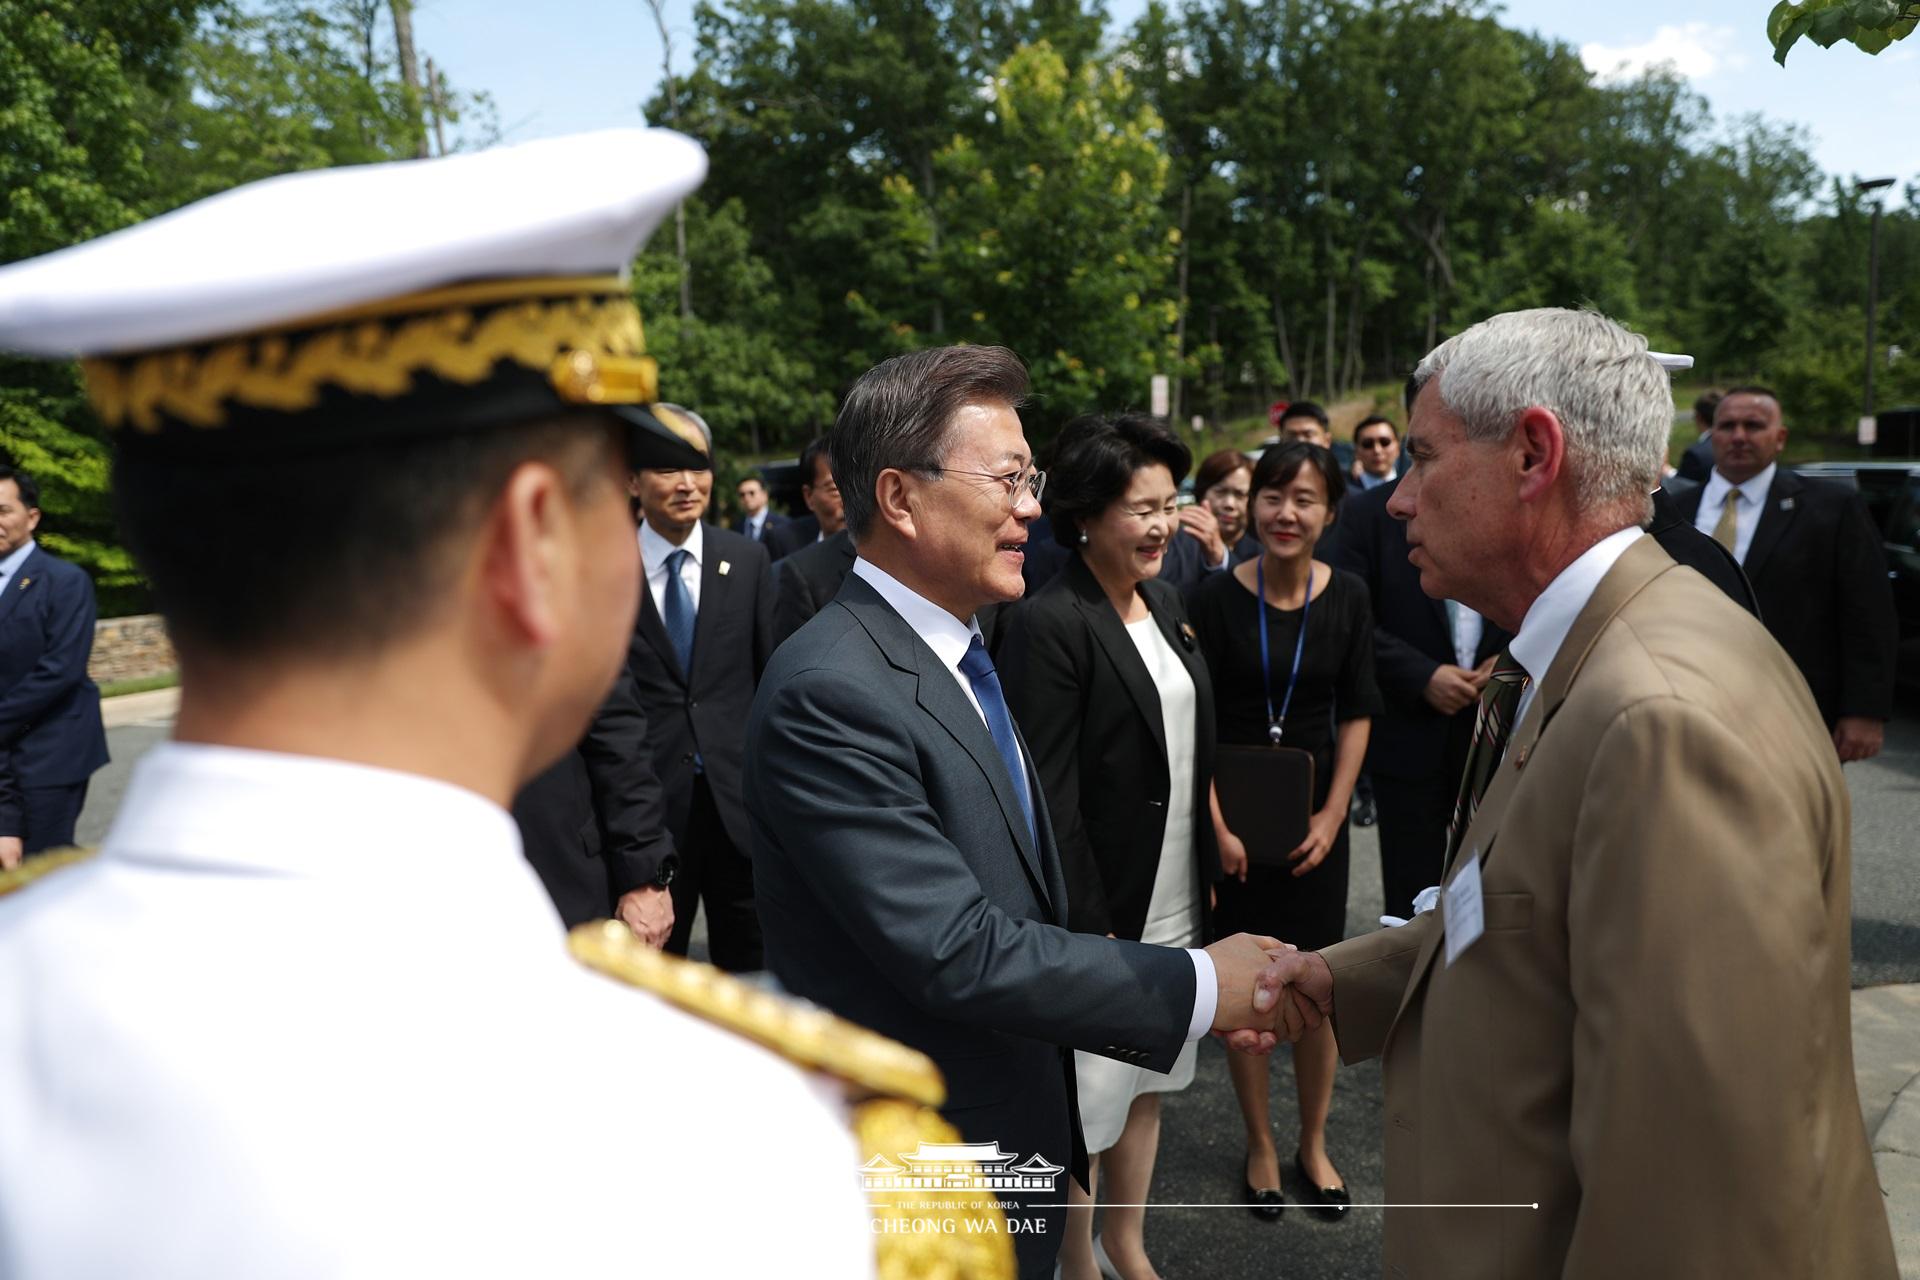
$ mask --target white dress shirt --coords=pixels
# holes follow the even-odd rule
[[[1736,487],[1715,468],[1703,486],[1701,501],[1695,520],[1695,528],[1711,537],[1724,512],[1727,492],[1737,487],[1741,493],[1736,503],[1734,556],[1743,567],[1778,465],[1769,464],[1764,470]]]
[[[836,1090],[763,1049],[575,964],[509,814],[480,796],[439,781],[344,762],[199,745],[161,744],[138,764],[100,855],[0,900],[0,1271],[11,1277],[304,1277],[593,1275],[612,1270],[663,1276],[784,1274],[803,1257],[811,1274],[871,1276],[873,1235],[854,1176],[859,1160]]]
[[[770,508],[763,508],[759,513],[745,517],[745,535],[751,539],[756,541],[760,540],[761,532],[765,525]]]
[[[1508,646],[1509,654],[1529,673],[1530,681],[1516,709],[1514,725],[1521,723],[1575,620],[1591,599],[1601,580],[1631,545],[1646,534],[1639,527],[1629,527],[1602,538],[1556,576],[1534,601]]]
[[[663,621],[666,615],[665,596],[668,573],[666,560],[677,550],[689,551],[689,558],[682,563],[681,580],[686,586],[697,615],[700,599],[701,569],[704,546],[704,522],[696,522],[685,541],[677,547],[642,521],[639,530],[639,540],[646,582],[656,609]]]
[[[1479,646],[1484,633],[1484,619],[1478,612],[1456,601],[1448,600],[1445,604],[1450,626],[1451,638],[1457,665],[1468,670],[1475,669]]]
[[[985,725],[986,719],[968,679],[959,668],[973,638],[980,634],[977,619],[962,623],[953,614],[916,593],[883,570],[862,558],[856,558],[852,572],[871,585],[946,667]],[[1196,998],[1186,1038],[1194,1041],[1210,1031],[1218,1003],[1217,976],[1211,957],[1201,948],[1188,949],[1195,968]],[[1030,780],[1034,773],[1023,749],[1020,754]],[[1041,796],[1036,782],[1032,789],[1037,810]]]
[[[1391,472],[1383,476],[1375,475],[1363,468],[1360,473],[1357,482],[1360,491],[1365,492],[1392,482],[1396,477],[1395,473]]]

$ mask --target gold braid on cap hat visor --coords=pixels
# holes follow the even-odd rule
[[[460,386],[484,382],[502,359],[546,374],[560,400],[570,404],[645,404],[657,400],[657,366],[646,356],[639,312],[617,277],[484,282],[418,293],[210,344],[83,360],[90,399],[107,427],[152,433],[168,418],[209,430],[225,426],[233,406],[295,414],[317,407],[325,389],[391,400],[407,396],[417,375],[430,374]]]

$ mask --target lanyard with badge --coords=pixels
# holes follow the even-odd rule
[[[1288,866],[1288,855],[1306,839],[1313,806],[1315,764],[1312,752],[1282,745],[1285,725],[1300,673],[1313,596],[1310,568],[1290,674],[1279,710],[1275,712],[1263,556],[1256,563],[1256,607],[1268,742],[1264,745],[1222,745],[1216,750],[1215,783],[1225,824],[1245,843],[1250,861],[1263,866]]]

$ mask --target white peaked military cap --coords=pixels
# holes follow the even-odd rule
[[[1647,354],[1654,359],[1666,370],[1670,373],[1688,370],[1694,366],[1694,359],[1691,355],[1659,352],[1649,350]]]
[[[711,450],[702,434],[669,409],[655,412],[659,381],[626,280],[638,247],[705,176],[706,156],[694,142],[670,131],[635,128],[595,132],[460,155],[297,173],[252,183],[87,243],[0,268],[0,350],[81,359],[93,405],[122,448],[250,452],[472,430],[596,407],[629,422],[634,465],[707,466]]]

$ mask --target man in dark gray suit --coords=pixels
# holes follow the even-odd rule
[[[1199,951],[1173,949],[1070,933],[1061,866],[1046,808],[973,617],[980,608],[1021,595],[1023,548],[1045,476],[1034,470],[1016,409],[1027,388],[1024,366],[1002,347],[965,347],[910,352],[868,371],[850,390],[831,437],[831,462],[859,556],[837,596],[773,655],[749,718],[745,788],[767,965],[788,989],[930,1054],[947,1077],[947,1117],[970,1143],[998,1144],[1032,1186],[1002,1193],[1024,1276],[1048,1275],[1058,1250],[1067,1196],[1059,1172],[1086,1179],[1070,1047],[1165,1071],[1186,1042],[1209,1031],[1271,1027],[1269,940],[1240,935]],[[1264,1031],[1239,1030],[1234,1044],[1266,1050],[1273,1041]]]

